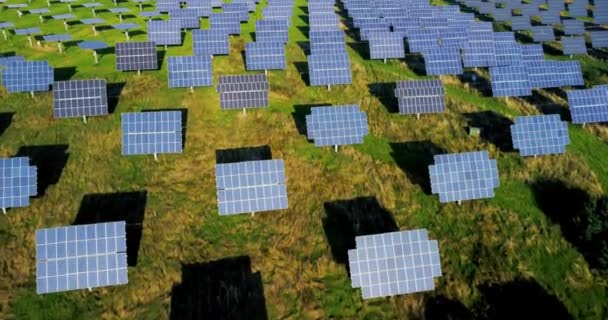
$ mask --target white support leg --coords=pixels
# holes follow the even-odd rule
[[[28,35],[28,40],[30,47],[33,47],[32,39],[31,35]]]
[[[191,85],[190,90],[191,91],[189,92],[194,93],[194,89]]]
[[[42,25],[44,23],[44,19],[42,15],[39,15],[39,20]]]
[[[155,152],[154,154],[154,160],[157,161],[158,161],[158,156]]]
[[[421,119],[420,118],[420,114],[418,112],[417,116],[417,120]]]
[[[63,22],[65,30],[68,31],[68,27],[69,29],[67,21],[63,20],[65,21]]]
[[[92,30],[93,28],[94,35],[97,36],[97,31],[95,26],[93,24]]]
[[[334,151],[337,152],[338,152],[338,145],[334,145]]]
[[[99,60],[98,62],[98,55],[96,51],[94,50],[93,49],[94,61],[95,59],[95,64],[98,64]]]
[[[63,54],[63,47],[61,42],[58,42],[58,49],[60,54]]]
[[[4,40],[8,40],[6,30],[4,29],[3,28],[2,33]]]
[[[87,124],[87,120],[86,116],[81,117],[83,118],[83,122],[86,124]]]
[[[30,91],[31,97],[34,98],[34,91]]]
[[[2,208],[2,211],[5,216],[7,213],[6,208]]]
[[[128,31],[126,31],[125,34],[127,41],[130,41],[130,39]]]

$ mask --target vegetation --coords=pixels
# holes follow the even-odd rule
[[[420,120],[395,113],[396,101],[391,97],[390,82],[419,78],[420,60],[414,57],[384,63],[368,60],[362,46],[348,38],[354,84],[326,89],[306,86],[306,45],[307,38],[306,1],[296,0],[287,53],[288,70],[270,72],[271,107],[246,113],[219,111],[215,88],[167,89],[166,57],[191,54],[191,35],[186,33],[183,47],[159,48],[162,69],[138,74],[115,72],[113,51],[105,52],[96,66],[90,53],[68,43],[63,56],[51,45],[29,47],[25,38],[13,35],[0,51],[25,55],[29,59],[48,59],[56,69],[56,80],[104,77],[110,84],[112,115],[90,119],[86,125],[79,119],[53,119],[51,93],[37,93],[34,97],[0,91],[0,156],[29,155],[39,166],[40,194],[27,208],[10,210],[0,223],[0,319],[182,319],[189,314],[263,315],[272,318],[320,319],[329,317],[374,319],[463,317],[520,318],[534,314],[545,318],[604,319],[608,314],[606,263],[606,191],[608,187],[608,131],[603,125],[570,126],[571,143],[565,155],[522,159],[509,145],[508,124],[514,116],[553,111],[568,116],[562,91],[543,90],[530,99],[496,99],[486,96],[481,70],[476,84],[467,77],[445,77],[448,113],[422,116]],[[35,292],[35,229],[118,217],[130,221],[129,262],[129,285],[38,296]],[[354,235],[396,229],[428,228],[431,237],[439,240],[444,276],[437,280],[435,292],[362,301],[359,289],[352,289],[343,256]],[[246,152],[285,159],[290,209],[251,216],[219,217],[216,204],[214,166],[218,158],[244,147],[254,148]],[[484,150],[498,160],[501,183],[494,199],[442,205],[429,191],[427,169],[435,153]],[[187,108],[187,133],[184,154],[160,156],[158,163],[146,156],[124,157],[120,154],[120,113],[148,109]],[[368,114],[370,134],[362,145],[342,148],[337,154],[328,148],[315,148],[301,131],[306,111],[313,105],[358,103]],[[241,53],[262,13],[259,8],[239,37],[231,37],[231,55],[213,59],[215,76],[245,72]],[[587,85],[606,83],[605,61],[592,57],[579,58],[587,71]],[[26,14],[18,20],[13,10],[0,11],[0,21],[15,20],[18,27],[38,25],[38,16]],[[95,39],[88,25],[72,24],[70,32],[75,39]],[[125,40],[120,30],[104,29],[99,37],[113,44]],[[64,31],[61,21],[47,21],[40,27],[47,33]],[[482,127],[482,137],[469,137],[467,127]],[[114,24],[119,20],[107,11],[98,15]],[[77,8],[74,13],[81,18],[91,15],[87,8]],[[43,0],[33,0],[30,8],[47,6]],[[132,41],[146,40],[145,33],[135,33]],[[126,21],[144,24],[144,19],[130,17]],[[215,308],[207,303],[213,298],[222,303]],[[68,13],[64,10],[54,9],[53,14]]]

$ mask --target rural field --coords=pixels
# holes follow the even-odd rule
[[[486,69],[470,70],[463,76],[443,76],[448,112],[417,117],[399,115],[393,91],[395,81],[425,78],[423,60],[415,55],[385,63],[370,60],[364,44],[358,43],[343,14],[353,81],[351,86],[309,87],[306,55],[308,30],[307,1],[296,0],[287,48],[287,71],[269,71],[270,107],[246,112],[220,110],[216,88],[168,89],[166,57],[192,54],[192,33],[185,33],[182,46],[158,47],[161,68],[157,71],[116,72],[114,50],[103,51],[96,66],[91,53],[70,42],[61,56],[54,43],[30,48],[26,37],[13,35],[0,42],[0,55],[14,53],[30,59],[47,59],[55,69],[55,80],[102,78],[107,79],[111,115],[87,119],[54,119],[52,92],[10,94],[0,87],[0,157],[29,156],[38,168],[39,194],[27,208],[11,209],[0,221],[0,319],[189,319],[207,304],[210,319],[591,319],[608,319],[608,128],[603,124],[569,125],[570,144],[563,155],[523,158],[512,148],[509,128],[515,116],[558,112],[566,122],[571,119],[564,90],[541,90],[526,98],[492,99]],[[42,295],[36,294],[35,229],[96,222],[100,220],[127,220],[129,281],[127,285]],[[430,238],[439,240],[443,276],[435,280],[435,291],[380,299],[362,300],[361,290],[351,288],[346,251],[354,246],[355,235],[426,228]],[[290,209],[250,215],[218,216],[214,164],[242,159],[284,159]],[[430,191],[428,166],[433,163],[433,154],[486,150],[498,161],[500,184],[493,199],[443,204]],[[121,113],[154,109],[181,109],[186,121],[184,154],[128,157],[121,155]],[[315,147],[305,135],[305,118],[312,106],[358,104],[367,114],[370,132],[363,144],[332,149]],[[242,28],[242,36],[231,38],[231,54],[213,59],[214,83],[219,76],[246,73],[242,52],[251,39],[265,0]],[[590,55],[571,58],[581,60],[587,87],[608,83],[606,52],[594,50]],[[15,21],[17,27],[39,26],[46,33],[64,33],[62,21],[48,20],[40,25],[36,14],[18,18],[14,10],[0,11],[0,21]],[[126,39],[120,31],[103,27],[95,37],[89,25],[73,24],[68,32],[77,40],[102,39],[112,45]],[[141,31],[131,33],[132,41],[146,41],[145,22],[135,4],[124,2],[134,13],[124,21],[142,25]],[[73,12],[80,18],[92,16],[89,9],[77,6]],[[97,14],[111,23],[118,23],[118,18],[108,11]],[[33,0],[29,8],[46,8],[46,1]],[[479,138],[468,134],[470,126],[483,129]],[[547,59],[571,59],[560,56],[547,55]],[[114,7],[110,0],[101,0],[108,7]]]

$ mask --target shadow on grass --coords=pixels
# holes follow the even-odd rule
[[[272,160],[272,154],[271,150],[269,146],[265,145],[266,146],[246,147],[242,148],[228,149],[216,150],[216,163],[219,164],[232,163],[249,161]]]
[[[324,205],[326,215],[323,219],[323,228],[332,252],[332,256],[337,263],[344,264],[348,271],[348,249],[355,249],[355,238],[359,236],[398,231],[399,229],[395,220],[391,213],[381,206],[381,205],[375,197],[361,197],[352,199],[327,202]]]
[[[25,146],[20,148],[17,153],[17,157],[30,157],[30,164],[37,167],[37,173],[38,193],[37,197],[43,197],[48,187],[55,184],[59,181],[61,174],[67,163],[69,156],[68,149],[68,145],[41,145],[37,146]]]
[[[482,76],[476,71],[466,71],[457,77],[463,82],[467,84],[478,92],[482,96],[488,97],[492,97],[492,87],[490,81],[486,78]]]
[[[77,67],[62,67],[60,68],[54,68],[54,77],[55,81],[65,81],[69,80],[75,75],[77,71]]]
[[[15,113],[13,112],[3,112],[1,113],[0,114],[0,136],[7,130],[11,123]]]
[[[294,62],[294,65],[300,75],[306,86],[310,86],[310,77],[308,67],[308,62],[306,61],[303,61],[299,62]]]
[[[126,84],[126,82],[120,82],[116,83],[111,83],[107,84],[107,89],[108,107],[108,111],[111,115],[115,110],[119,102],[120,97],[123,90]]]
[[[332,105],[328,103],[325,104],[321,103],[316,104],[294,105],[294,111],[292,115],[294,122],[299,134],[307,136],[306,116],[311,114],[311,110],[313,107],[326,106]]]
[[[434,156],[438,154],[443,154],[448,152],[430,141],[411,141],[409,142],[390,143],[392,151],[391,154],[396,163],[412,183],[419,185],[425,194],[431,194],[430,176],[428,167],[434,163]]]
[[[186,145],[187,128],[188,118],[188,112],[189,112],[187,108],[171,108],[167,109],[145,109],[141,111],[144,112],[153,112],[172,111],[176,111],[180,112],[181,116],[182,134],[182,149],[185,149]]]
[[[450,299],[442,295],[425,298],[424,319],[429,320],[464,320],[473,319],[473,315],[471,311],[459,301]]]
[[[491,111],[481,111],[479,112],[468,113],[462,114],[468,123],[468,128],[475,127],[481,129],[481,138],[493,144],[501,150],[507,152],[513,151],[512,138],[511,139],[510,127],[513,123],[511,120],[498,113]]]
[[[420,76],[426,76],[426,70],[425,61],[422,55],[420,54],[407,54],[406,53],[405,58],[401,59],[401,61],[405,62],[409,69],[417,75]]]
[[[79,210],[73,225],[89,224],[107,222],[126,221],[127,260],[128,266],[137,266],[138,255],[143,232],[143,223],[147,199],[147,191],[136,191],[134,192],[125,192],[101,194],[89,194],[84,196],[81,202]]]
[[[266,307],[262,280],[259,272],[253,273],[251,269],[251,262],[249,256],[239,256],[206,263],[182,265],[182,279],[180,284],[175,284],[172,291],[170,319],[174,320],[215,319],[248,319],[255,320],[268,318]]]
[[[392,82],[386,83],[374,83],[368,84],[368,90],[371,95],[377,98],[386,109],[390,113],[399,113],[398,100],[395,96],[396,83]]]
[[[348,44],[361,58],[365,60],[369,60],[370,58],[369,46],[367,41],[363,42],[349,42]]]

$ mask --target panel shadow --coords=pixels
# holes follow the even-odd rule
[[[327,202],[324,204],[325,212],[323,219],[323,228],[332,252],[332,256],[337,263],[344,264],[348,271],[348,249],[355,249],[355,237],[359,236],[398,231],[399,229],[395,220],[391,213],[381,206],[381,205],[375,197],[360,197],[352,199]]]
[[[226,149],[216,150],[216,163],[219,164],[231,163],[249,161],[272,160],[272,153],[270,147],[267,145],[263,146],[247,147],[242,148]]]
[[[15,113],[13,112],[4,112],[0,113],[0,135],[1,135],[7,130],[11,123]]]
[[[69,80],[75,75],[77,70],[76,67],[63,67],[61,68],[54,68],[54,77],[55,81],[65,81]]]
[[[48,187],[55,184],[59,181],[61,174],[67,163],[69,156],[68,149],[68,145],[40,145],[38,146],[24,146],[19,149],[16,156],[19,157],[30,157],[30,164],[37,167],[38,193],[37,197],[43,197]]]
[[[117,83],[108,83],[107,86],[108,109],[109,114],[115,113],[114,112],[119,102],[120,97],[123,90],[126,84],[126,82],[119,82]]]
[[[299,62],[294,62],[294,65],[300,75],[306,86],[310,86],[310,79],[308,67],[308,62],[306,61],[303,61]]]
[[[431,194],[431,190],[429,170],[429,166],[433,164],[435,155],[447,153],[447,151],[430,141],[426,140],[427,141],[414,141],[391,143],[390,144],[392,150],[391,155],[396,163],[412,183],[419,185],[425,194]]]
[[[307,136],[306,117],[311,114],[311,110],[313,107],[326,106],[332,105],[328,103],[322,104],[324,103],[318,103],[316,104],[312,104],[294,105],[294,111],[292,115],[294,122],[299,134]]]
[[[459,301],[450,299],[442,295],[425,298],[424,319],[429,320],[464,320],[473,319],[473,315],[471,311]]]
[[[481,111],[479,112],[468,113],[462,114],[468,123],[468,128],[475,127],[481,129],[481,138],[493,144],[501,150],[505,152],[513,151],[512,136],[511,138],[510,127],[513,123],[513,121],[506,117],[493,111]]]
[[[182,265],[182,280],[180,284],[175,284],[172,291],[170,319],[174,320],[203,319],[268,319],[261,276],[260,272],[252,273],[250,258],[246,256],[239,256],[206,263]]]
[[[147,191],[133,191],[131,192],[124,192],[101,194],[90,194],[83,196],[78,213],[73,223],[75,225],[109,222],[126,221],[127,262],[129,266],[136,266],[143,232],[143,223],[147,199]]]
[[[377,98],[386,109],[390,113],[399,113],[398,100],[395,96],[396,83],[392,82],[387,83],[374,83],[368,84],[368,90],[370,94]]]

